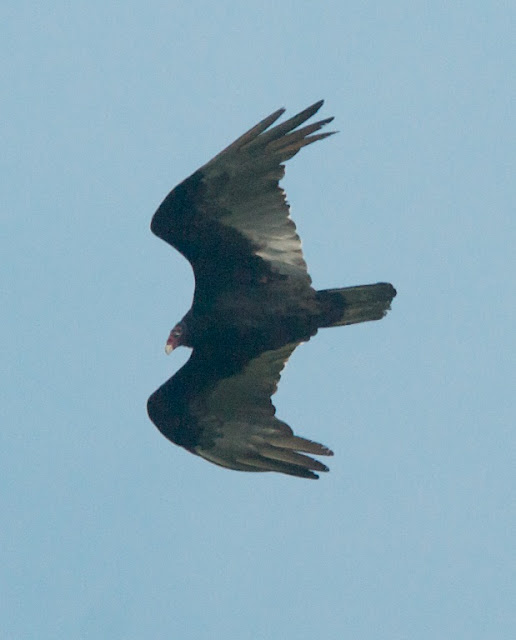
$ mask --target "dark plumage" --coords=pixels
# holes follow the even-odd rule
[[[275,393],[282,369],[297,345],[310,339],[321,328],[380,319],[385,315],[396,292],[392,285],[385,283],[321,291],[313,290],[284,192],[278,184],[284,173],[284,163],[303,147],[335,132],[317,133],[332,117],[298,128],[321,108],[322,100],[285,122],[270,128],[285,110],[279,110],[264,119],[170,192],[154,215],[151,225],[152,232],[181,252],[191,262],[195,277],[195,292],[191,309],[171,332],[166,348],[167,352],[180,345],[191,347],[193,352],[187,364],[148,398],[148,413],[155,425],[171,441],[219,465],[243,471],[275,471],[307,478],[317,478],[315,471],[327,471],[327,466],[307,455],[333,455],[325,446],[294,435],[290,427],[276,417],[271,397]]]

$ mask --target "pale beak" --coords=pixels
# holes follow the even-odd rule
[[[168,356],[179,344],[180,339],[178,335],[176,334],[175,333],[176,329],[174,328],[170,333],[165,346],[165,351]]]

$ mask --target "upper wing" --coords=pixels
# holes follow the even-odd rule
[[[210,375],[223,368],[218,365],[202,369],[206,378],[199,377],[195,350],[189,361],[179,372],[152,395],[148,404],[149,415],[158,428],[169,438],[210,461],[229,468],[247,471],[275,471],[306,478],[318,478],[314,471],[328,471],[327,467],[320,462],[304,454],[333,455],[327,447],[295,435],[289,426],[275,417],[275,409],[270,398],[277,388],[282,369],[299,342],[295,342],[273,350],[263,352],[224,377],[209,383]],[[236,367],[228,366],[226,372]]]
[[[297,153],[302,147],[332,134],[333,132],[313,134],[333,119],[329,118],[298,129],[296,128],[316,113],[324,102],[320,101],[279,125],[269,129],[285,110],[281,109],[264,119],[170,192],[153,216],[151,230],[158,236],[179,250],[193,265],[197,286],[203,288],[203,280],[209,280],[211,289],[217,284],[240,282],[254,278],[263,282],[272,272],[305,281],[309,287],[310,282],[295,225],[289,216],[289,209],[284,192],[278,184],[284,173],[283,163]]]

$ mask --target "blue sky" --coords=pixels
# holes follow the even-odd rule
[[[7,3],[1,8],[2,104],[1,138],[2,368],[0,621],[7,639],[103,638],[282,639],[507,639],[516,637],[515,579],[516,469],[514,353],[516,238],[515,8],[510,3],[346,2],[150,2]],[[186,349],[166,359],[162,347],[170,329],[189,307],[194,282],[188,262],[149,232],[150,217],[168,191],[261,118],[284,105],[291,114],[324,97],[323,117],[334,116],[339,135],[311,146],[289,162],[284,182],[315,286],[323,288],[389,280],[399,289],[391,314],[382,322],[325,331],[297,350],[288,365],[276,397],[277,413],[299,433],[332,446],[331,471],[316,483],[274,474],[243,474],[218,468],[168,443],[146,417],[145,400],[188,356]]]

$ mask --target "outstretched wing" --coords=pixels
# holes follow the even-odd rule
[[[327,466],[305,454],[320,455],[334,455],[327,447],[295,435],[290,427],[276,417],[271,397],[276,391],[282,369],[299,342],[295,342],[273,350],[263,352],[247,362],[235,372],[209,383],[209,374],[202,380],[197,375],[199,368],[196,364],[197,357],[195,350],[189,361],[181,370],[150,397],[148,404],[149,416],[164,435],[193,452],[216,464],[230,468],[245,471],[274,471],[306,478],[318,478],[314,471],[328,471]],[[224,363],[208,368],[209,371],[224,370]],[[226,365],[226,371],[232,369]]]
[[[334,132],[314,134],[334,118],[328,118],[301,128],[297,128],[317,112],[324,102],[320,101],[279,125],[269,128],[283,113],[282,108],[264,119],[170,192],[153,216],[151,230],[182,253],[193,265],[197,290],[206,293],[217,287],[254,281],[266,281],[274,274],[304,282],[307,288],[311,283],[301,249],[301,243],[294,223],[289,216],[289,207],[279,183],[284,174],[284,162],[293,156],[304,146],[328,136]]]

